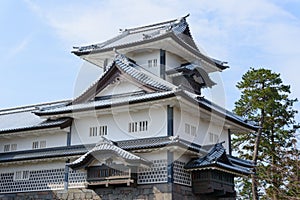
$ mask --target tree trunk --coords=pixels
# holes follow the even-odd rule
[[[258,190],[257,188],[258,184],[257,171],[257,165],[258,155],[260,140],[262,134],[262,130],[264,122],[264,117],[265,113],[263,108],[261,112],[260,126],[259,130],[258,130],[254,146],[253,159],[254,165],[255,163],[254,174],[251,176],[252,180],[252,188],[253,200],[259,200]]]

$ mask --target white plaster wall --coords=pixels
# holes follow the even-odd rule
[[[158,50],[149,50],[149,52],[145,52],[137,54],[134,54],[132,57],[132,59],[136,61],[137,64],[141,66],[148,71],[158,76],[160,76],[160,51]],[[148,60],[151,60],[149,59],[154,60],[152,59],[157,59],[157,66],[155,67],[148,67]]]
[[[31,171],[36,170],[46,170],[53,169],[64,168],[65,167],[65,163],[60,161],[54,161],[50,162],[41,162],[37,163],[17,164],[8,164],[4,166],[0,166],[0,173],[11,173],[17,171],[23,171],[27,170]]]
[[[137,155],[141,157],[150,161],[155,160],[166,160],[167,158],[167,152],[165,151],[154,151],[150,153],[134,153]]]
[[[172,69],[178,67],[182,64],[183,64],[180,58],[180,57],[169,52],[166,52],[166,70]]]
[[[50,133],[35,135],[27,135],[27,137],[25,133],[22,137],[18,136],[13,137],[15,138],[9,139],[1,138],[0,141],[0,152],[4,152],[4,145],[9,144],[17,144],[17,151],[26,150],[28,150],[32,149],[32,145],[33,141],[46,141],[46,148],[64,146],[66,146],[67,142],[67,133],[65,132],[57,132],[55,133]]]
[[[192,158],[186,155],[182,155],[185,153],[181,151],[178,152],[174,152],[173,156],[174,154],[174,161],[178,161],[186,163],[190,161],[191,159]]]
[[[89,128],[91,127],[107,125],[108,134],[105,137],[113,141],[116,141],[132,139],[147,138],[163,136],[167,136],[167,125],[166,108],[161,106],[151,106],[149,109],[139,110],[128,109],[132,112],[122,112],[118,113],[118,108],[112,108],[112,114],[102,115],[98,117],[88,117],[77,119],[75,119],[72,125],[72,137],[71,141],[72,145],[81,144],[87,144],[96,143],[100,140],[99,136],[89,137]],[[148,130],[146,131],[131,133],[130,134],[128,130],[129,122],[140,121],[145,121],[146,119],[148,122]]]
[[[210,121],[206,119],[202,119],[200,115],[196,115],[191,113],[189,113],[186,111],[182,111],[178,108],[174,108],[174,135],[179,135],[179,137],[186,140],[200,145],[204,145],[211,144],[209,140],[209,134],[210,132],[218,135],[219,137],[219,142],[225,141],[224,147],[228,150],[229,149],[228,138],[228,134],[227,129],[224,129],[223,127],[211,122]],[[196,137],[193,136],[185,133],[185,123],[187,123],[191,125],[196,126],[197,130],[197,132]]]

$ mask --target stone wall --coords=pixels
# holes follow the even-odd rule
[[[56,191],[32,192],[17,193],[11,194],[6,194],[0,195],[0,200],[24,200],[28,199],[41,200],[53,200],[51,199],[60,200],[119,200],[205,200],[211,198],[204,197],[200,197],[193,194],[191,187],[175,184],[162,183],[162,184],[139,185],[136,187],[117,187],[99,188],[94,190],[84,189],[70,189],[67,191],[60,190]]]

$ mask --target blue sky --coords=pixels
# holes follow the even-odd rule
[[[21,1],[1,0],[0,5],[0,58],[2,62],[0,66],[0,79],[1,89],[0,108],[12,107],[30,104],[73,98],[79,79],[84,80],[83,87],[94,81],[100,73],[97,68],[86,64],[76,56],[70,53],[73,46],[83,45],[100,42],[118,34],[119,28],[127,28],[159,22],[180,17],[190,13],[188,20],[193,35],[199,47],[210,56],[229,62],[230,68],[221,73],[221,81],[219,89],[224,89],[227,108],[231,110],[240,94],[235,86],[245,72],[251,67],[264,67],[280,73],[285,84],[292,85],[292,98],[300,98],[299,64],[300,60],[300,1],[296,0],[254,0],[250,1],[242,0],[193,0],[189,1],[175,0],[134,1],[130,0],[119,1],[115,0],[109,1],[61,1],[55,0],[49,1],[19,0]],[[220,90],[215,89],[213,95],[215,99],[225,98],[218,96]],[[299,103],[294,107],[299,110]]]

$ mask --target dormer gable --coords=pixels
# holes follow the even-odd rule
[[[132,60],[121,54],[116,53],[115,57],[112,63],[108,66],[106,71],[102,75],[95,83],[78,97],[73,100],[71,104],[75,104],[93,101],[98,98],[109,96],[140,92],[149,93],[160,91],[169,91],[173,90],[176,86],[156,76],[145,70],[139,66]]]

